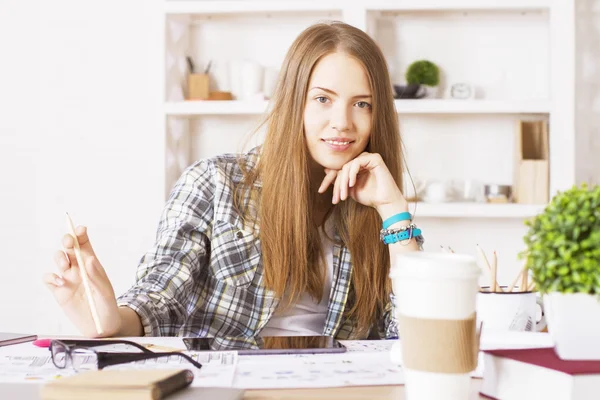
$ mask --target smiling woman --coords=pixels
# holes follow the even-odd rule
[[[375,42],[365,32],[341,22],[310,25],[294,42],[286,55],[267,119],[264,144],[244,154],[227,154],[199,161],[188,167],[175,185],[161,217],[156,243],[140,261],[136,283],[117,299],[108,278],[92,248],[84,226],[77,229],[78,240],[105,335],[199,336],[215,338],[215,347],[256,347],[258,336],[326,335],[341,339],[364,338],[373,333],[386,338],[397,336],[389,274],[390,259],[400,252],[420,250],[423,240],[408,211],[407,203],[400,190],[403,158],[390,80],[384,57]],[[64,251],[55,255],[60,274],[47,274],[46,282],[67,314],[85,335],[97,336],[77,269],[72,235],[63,238]]]
[[[366,149],[371,133],[371,91],[367,74],[359,61],[343,52],[334,52],[323,57],[315,66],[309,82],[309,88],[304,111],[304,128],[307,146],[312,159],[313,169],[317,171],[322,170],[321,166],[331,169],[338,170],[349,161],[355,158]]]

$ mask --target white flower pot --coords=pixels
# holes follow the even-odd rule
[[[574,294],[550,293],[545,295],[543,299],[546,318],[549,332],[555,344],[555,351],[559,358],[566,360],[600,360],[600,302],[598,296],[579,293]]]
[[[425,94],[425,98],[430,99],[438,98],[439,88],[440,87],[436,86],[435,87],[423,85],[426,91]]]

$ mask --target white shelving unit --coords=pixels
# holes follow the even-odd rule
[[[284,0],[258,1],[209,1],[198,1],[191,0],[187,1],[165,1],[165,13],[169,15],[178,14],[233,14],[250,13],[305,12],[342,10],[342,1],[300,1],[294,0],[288,1]]]
[[[410,208],[411,212],[416,210],[415,215],[419,218],[493,218],[524,219],[533,217],[544,210],[545,205],[513,204],[497,204],[475,203],[466,202],[462,203],[448,203],[432,204],[421,202],[416,203],[410,203]]]
[[[287,12],[320,11],[340,10],[345,9],[348,13],[357,15],[365,11],[451,11],[494,10],[525,11],[551,8],[556,5],[556,0],[504,0],[500,2],[493,0],[412,0],[407,1],[387,0],[379,0],[369,1],[366,5],[349,4],[345,1],[319,1],[315,0],[301,1],[294,0],[248,1],[232,1],[204,0],[170,1],[166,0],[164,9],[166,14],[217,14],[240,13]]]
[[[457,100],[431,99],[429,100],[395,100],[395,107],[399,114],[532,114],[549,114],[551,105],[549,101],[514,101],[474,100]],[[268,101],[259,101],[255,102],[247,101],[199,101],[166,102],[165,107],[165,113],[170,116],[226,115],[245,115],[264,114],[268,109]]]
[[[417,40],[425,58],[427,46],[435,46],[436,41],[402,30],[403,23],[415,18],[430,23],[438,22],[452,31],[462,25],[453,21],[463,16],[473,16],[471,23],[474,29],[488,30],[489,20],[500,30],[502,22],[509,18],[524,30],[529,28],[520,18],[530,18],[534,36],[543,40],[539,51],[531,53],[536,57],[546,54],[541,70],[529,77],[541,76],[542,87],[537,89],[546,97],[495,96],[472,100],[429,99],[425,100],[396,100],[395,105],[402,122],[406,117],[412,125],[401,131],[404,136],[410,135],[416,120],[426,123],[434,121],[433,128],[422,127],[424,133],[443,125],[459,124],[456,129],[446,128],[464,134],[463,126],[473,121],[482,122],[481,132],[472,132],[473,137],[483,137],[493,130],[497,136],[513,137],[512,122],[517,119],[530,117],[548,119],[550,126],[550,194],[570,187],[575,181],[574,90],[574,51],[574,5],[562,0],[391,0],[375,0],[364,4],[342,1],[164,1],[165,41],[164,99],[165,130],[168,158],[173,171],[165,184],[167,193],[173,178],[202,151],[185,147],[190,143],[209,143],[207,123],[203,125],[202,120],[210,121],[210,126],[231,123],[263,114],[268,108],[268,101],[184,101],[171,95],[173,86],[184,81],[181,59],[185,52],[221,50],[229,45],[240,51],[245,50],[244,40],[251,40],[242,35],[236,36],[239,42],[226,43],[223,37],[214,37],[211,24],[227,33],[227,25],[233,29],[252,29],[259,24],[276,32],[289,33],[288,37],[295,37],[301,26],[324,19],[341,19],[366,31],[378,41],[389,41],[381,46],[385,50],[403,49],[395,57],[416,57],[412,43]],[[434,204],[418,203],[418,215],[430,218],[500,218],[523,219],[531,217],[543,209],[544,205],[458,203]],[[500,49],[520,45],[517,39],[504,39],[502,33],[495,37],[486,31]],[[450,68],[458,69],[472,61],[457,57],[445,59]],[[289,44],[273,50],[273,65],[280,61]],[[480,50],[491,51],[471,35],[467,35],[474,45],[473,54]],[[489,144],[490,157],[503,157],[493,152],[509,148],[507,142],[496,147]],[[524,80],[515,72],[515,65],[507,65],[505,75]],[[492,176],[507,165],[492,161],[490,165],[501,165],[487,169]],[[438,44],[440,55],[453,42],[449,40]],[[507,91],[516,88],[525,94],[528,88],[514,84]],[[523,68],[531,68],[531,62],[513,62]],[[410,41],[392,36],[411,33]],[[466,68],[463,72],[470,74],[477,73],[477,68]],[[173,33],[172,24],[179,24],[179,32]],[[424,149],[417,145],[410,155]],[[289,27],[291,21],[298,22],[298,26]],[[206,62],[212,55],[208,53],[202,61]],[[277,18],[282,18],[282,25],[277,25]],[[514,26],[508,24],[505,29],[513,30]],[[461,31],[454,32],[460,41]],[[265,58],[264,45],[259,48]],[[210,41],[201,35],[212,35]],[[501,58],[498,62],[512,62]],[[181,131],[174,133],[174,125]],[[431,153],[423,156],[431,159]],[[475,153],[479,150],[464,150]],[[494,142],[494,136],[487,141]],[[529,50],[518,54],[528,54]]]
[[[517,11],[524,11],[548,8],[552,7],[555,2],[554,0],[505,0],[501,1],[479,0],[452,0],[448,1],[444,0],[399,1],[391,0],[375,0],[370,2],[364,7],[368,10],[385,11],[456,11],[489,10],[498,11],[502,10]]]

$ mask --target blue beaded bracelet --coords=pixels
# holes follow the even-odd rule
[[[386,244],[392,244],[401,241],[413,238],[421,235],[421,230],[417,228],[413,229],[409,229],[399,232],[391,234],[384,236],[383,243]]]
[[[412,220],[412,215],[408,212],[401,212],[403,213],[396,214],[390,217],[383,222],[383,229],[387,229],[393,224],[401,221]]]

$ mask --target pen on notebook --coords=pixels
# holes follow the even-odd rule
[[[81,255],[80,248],[76,233],[71,219],[68,213],[66,213],[67,222],[67,226],[70,233],[74,240],[74,252],[79,266],[79,270],[84,287],[85,292],[91,312],[94,323],[98,334],[101,335],[103,332],[96,306],[94,299],[91,293],[91,289],[89,284],[89,280],[83,259]]]

